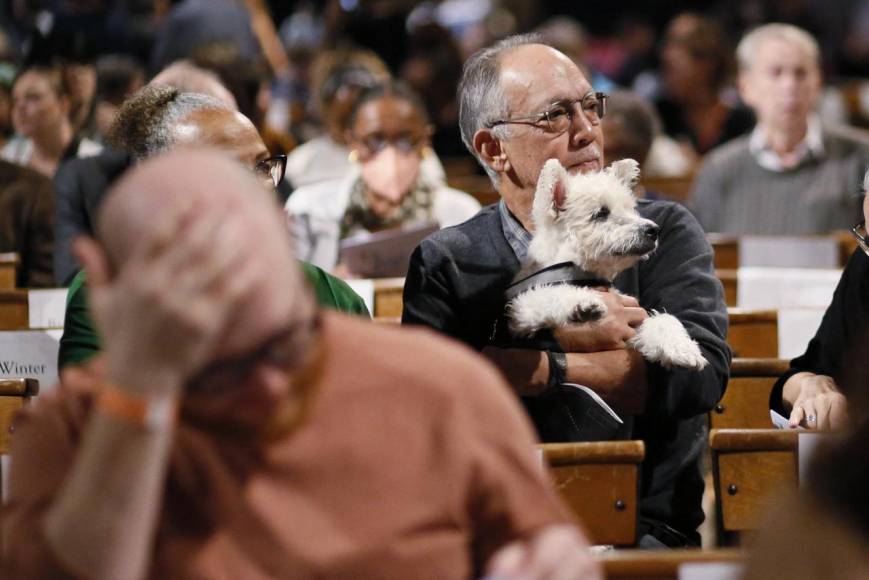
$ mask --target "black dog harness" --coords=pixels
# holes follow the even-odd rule
[[[611,282],[580,268],[571,262],[562,262],[543,269],[510,284],[505,291],[504,295],[508,302],[526,291],[539,287],[567,284],[588,287],[613,287]]]

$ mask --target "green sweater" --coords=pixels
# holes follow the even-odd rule
[[[87,304],[86,278],[83,271],[77,274],[72,281],[68,291],[63,334],[60,341],[58,364],[59,369],[71,364],[80,364],[101,350],[101,343],[92,322]],[[303,272],[312,286],[319,304],[324,307],[362,316],[371,317],[363,300],[342,280],[331,275],[314,265],[300,261]]]

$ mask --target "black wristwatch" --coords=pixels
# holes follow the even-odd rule
[[[566,355],[564,352],[552,351],[546,351],[549,364],[549,377],[548,379],[547,388],[551,388],[562,384],[566,382],[567,362]]]

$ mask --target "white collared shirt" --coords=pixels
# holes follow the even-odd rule
[[[794,154],[795,163],[785,164],[780,156],[773,149],[759,123],[755,128],[750,136],[749,147],[751,153],[761,167],[774,172],[781,172],[798,167],[808,160],[823,157],[825,153],[820,118],[815,113],[807,119],[806,137],[795,147]]]

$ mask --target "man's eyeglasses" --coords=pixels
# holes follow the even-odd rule
[[[869,256],[869,240],[867,240],[867,233],[865,221],[862,221],[850,230],[863,252]]]
[[[580,99],[560,101],[553,104],[545,111],[531,115],[494,121],[488,124],[488,128],[492,128],[498,125],[507,124],[526,124],[541,127],[554,134],[559,135],[567,131],[574,119],[576,105],[579,104],[583,113],[592,125],[597,125],[605,115],[608,95],[601,92],[594,92],[586,95]]]
[[[284,176],[287,162],[287,155],[276,155],[260,161],[254,166],[254,174],[265,184],[270,184],[277,188]]]

